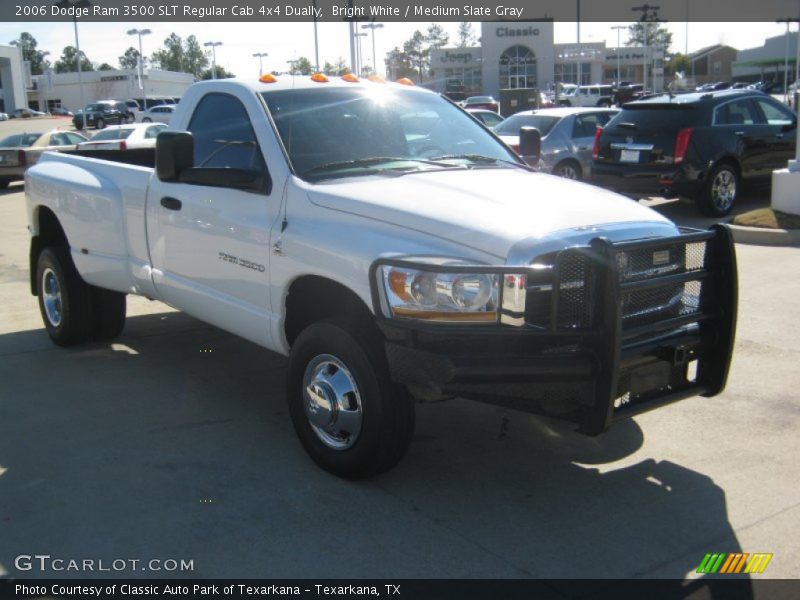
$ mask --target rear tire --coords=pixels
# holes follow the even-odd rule
[[[699,202],[699,208],[704,215],[712,217],[720,217],[728,215],[734,207],[740,188],[740,182],[738,173],[735,167],[729,163],[721,163],[712,170],[706,182],[705,188]]]
[[[583,180],[582,170],[579,164],[572,160],[566,160],[556,165],[553,170],[553,174],[564,178],[579,181]]]
[[[62,346],[72,346],[86,341],[92,333],[92,305],[91,288],[83,281],[75,268],[67,247],[51,247],[43,250],[38,258],[36,279],[38,287],[37,291],[40,310],[47,333],[55,344]]]
[[[144,117],[142,120],[143,123],[151,123],[152,121],[152,119],[148,117]]]
[[[344,319],[333,319],[314,323],[301,332],[291,348],[287,378],[287,399],[293,425],[306,451],[320,467],[338,476],[349,479],[367,478],[388,470],[398,463],[409,447],[414,427],[414,404],[406,389],[391,382],[380,335],[366,327]]]

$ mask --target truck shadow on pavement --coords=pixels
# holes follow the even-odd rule
[[[654,577],[679,580],[696,569],[706,552],[742,551],[727,515],[725,493],[708,476],[647,453],[644,434],[634,420],[619,424],[601,438],[587,438],[571,431],[569,425],[464,400],[418,406],[416,437],[407,456],[396,469],[368,482],[345,482],[320,470],[307,458],[295,436],[285,407],[285,359],[184,315],[170,312],[129,318],[124,334],[115,342],[62,350],[53,346],[42,329],[0,335],[0,441],[0,562],[16,577],[102,577],[110,574],[65,572],[17,573],[13,567],[15,555],[36,552],[67,558],[184,558],[193,560],[193,573],[112,573],[121,577],[319,577],[552,578],[575,579],[546,586],[551,597],[590,596],[602,587],[579,578]],[[675,598],[704,590],[717,599],[715,578],[665,584]]]

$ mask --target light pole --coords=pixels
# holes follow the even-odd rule
[[[581,61],[581,50],[580,27],[580,0],[576,0],[577,6],[576,11],[577,41],[577,69],[576,82],[579,87],[582,84]]]
[[[375,41],[375,29],[383,28],[385,25],[378,23],[371,23],[362,25],[362,29],[372,29],[372,43],[373,65],[373,70],[376,75],[377,73],[376,50]]]
[[[357,39],[357,53],[356,51],[357,59],[357,64],[358,68],[356,74],[360,76],[363,68],[363,64],[361,40],[362,37],[365,37],[369,34],[365,33],[355,33],[354,35]]]
[[[260,53],[255,53],[251,56],[260,58],[259,59],[259,76],[263,75],[263,57],[269,56],[268,55],[268,53],[264,52],[258,52]]]
[[[86,115],[85,106],[86,108],[82,77],[81,56],[78,32],[76,11],[73,16],[74,30],[76,45],[76,55],[78,78],[81,102],[82,116],[82,129],[86,130]],[[89,8],[92,4],[87,0],[60,0],[54,4],[57,8],[67,9],[71,6],[75,8]]]
[[[127,31],[127,35],[137,35],[138,37],[139,52],[138,67],[139,85],[143,92],[143,105],[142,110],[147,110],[147,97],[146,86],[144,80],[144,57],[142,47],[142,36],[151,34],[152,33],[150,29],[131,29]]]
[[[620,68],[621,55],[620,46],[620,31],[629,27],[625,26],[619,25],[617,26],[612,26],[611,29],[617,31],[617,50],[616,48],[617,60],[616,79],[617,87],[619,87],[621,79]]]
[[[647,84],[648,56],[648,42],[647,37],[648,31],[648,27],[647,23],[653,21],[658,21],[655,15],[660,8],[660,6],[653,6],[646,4],[642,4],[644,5],[631,7],[631,10],[635,12],[641,12],[642,16],[640,20],[643,24],[644,47],[643,50],[644,57],[643,66],[643,90],[646,94]],[[650,11],[653,11],[653,19],[649,19]]]
[[[789,93],[788,88],[789,48],[790,24],[799,20],[795,18],[785,18],[776,20],[776,23],[786,23],[785,42],[785,53],[784,76],[784,102],[787,102]]]
[[[203,43],[204,47],[212,47],[212,79],[216,79],[216,55],[215,51],[217,46],[221,46],[223,42],[216,41],[218,42],[209,42]]]
[[[52,80],[52,77],[48,77],[47,70],[43,68],[42,75],[39,80],[40,82],[44,81],[44,85],[42,87],[42,97],[44,101],[44,108],[43,112],[50,113],[48,105],[47,96],[47,89],[49,85]],[[47,56],[51,54],[48,50],[41,53],[42,60],[45,56]],[[44,66],[44,59],[42,61],[42,66]]]

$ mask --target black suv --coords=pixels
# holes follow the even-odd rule
[[[122,124],[128,121],[128,106],[123,102],[110,100],[108,101],[101,101],[87,105],[84,110],[86,117],[86,128],[95,127],[102,130],[107,124]],[[83,112],[77,111],[73,117],[73,124],[77,130],[83,128]]]
[[[688,197],[695,200],[704,214],[711,216],[724,216],[732,210],[743,181],[768,180],[773,170],[783,168],[794,155],[797,119],[789,109],[765,94],[748,90],[725,90],[715,92],[657,96],[625,104],[620,113],[596,133],[593,154],[592,179],[597,184],[633,197],[656,195]]]

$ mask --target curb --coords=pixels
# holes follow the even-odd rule
[[[735,242],[744,244],[768,246],[793,246],[800,247],[800,230],[773,229],[756,227],[751,227],[729,224]]]

